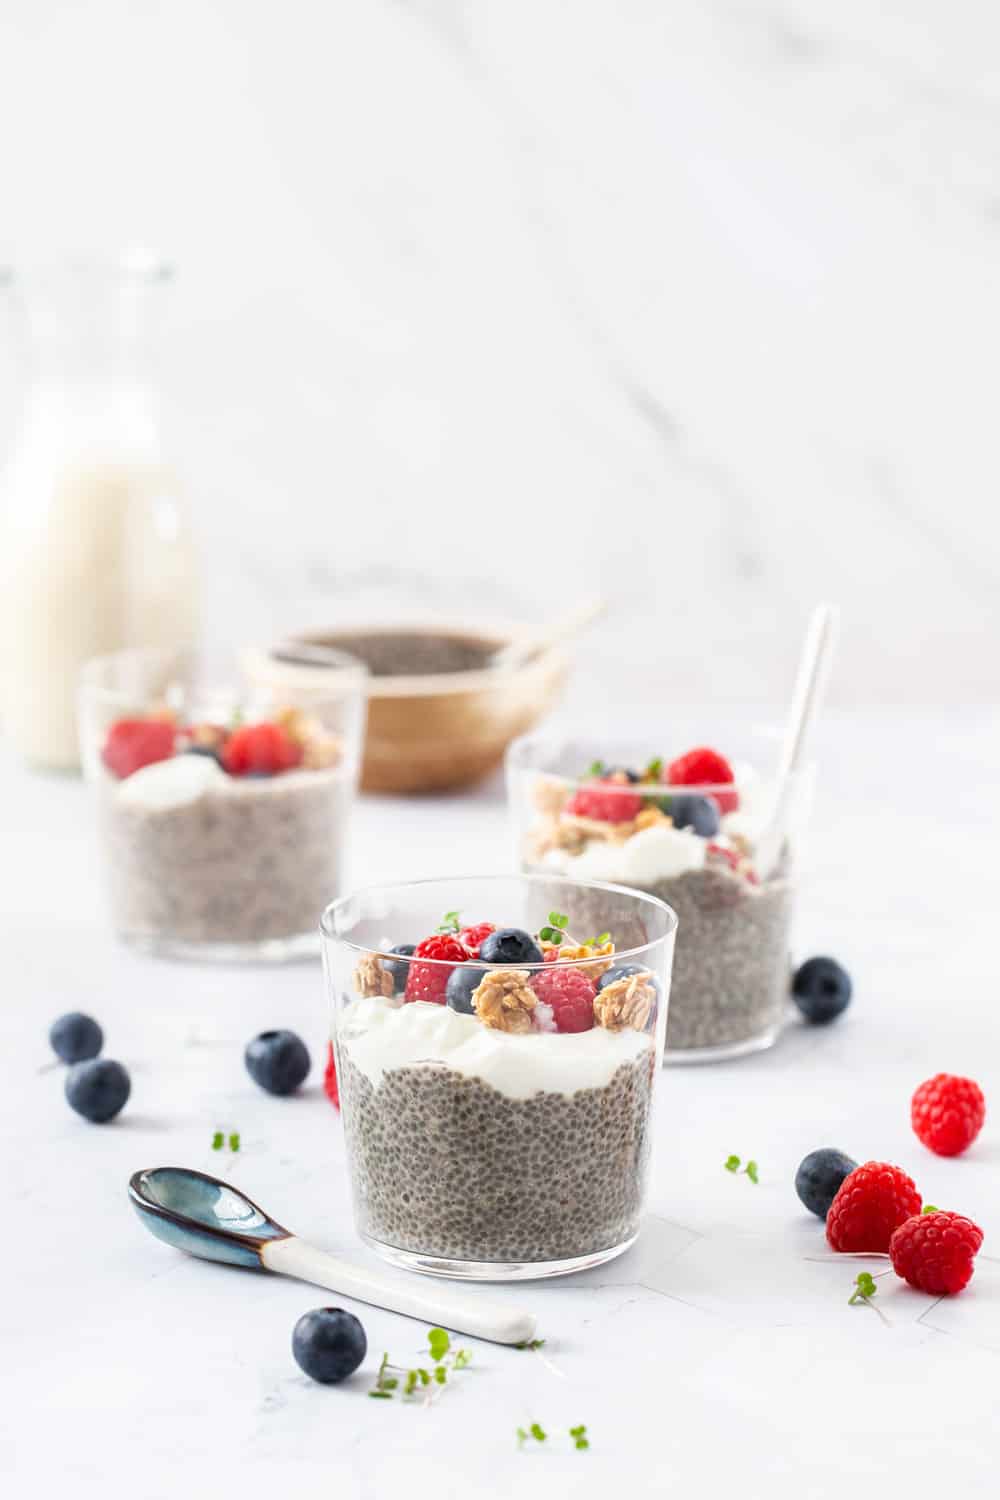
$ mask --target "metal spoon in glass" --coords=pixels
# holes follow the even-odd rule
[[[299,1278],[350,1298],[501,1344],[520,1344],[534,1337],[536,1319],[531,1314],[489,1299],[452,1292],[428,1283],[398,1284],[382,1272],[341,1259],[308,1244],[286,1230],[235,1187],[198,1170],[174,1167],[163,1167],[136,1171],[129,1181],[129,1199],[147,1228],[158,1238],[197,1257],[248,1268],[266,1270]]]

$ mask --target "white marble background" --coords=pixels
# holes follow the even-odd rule
[[[611,620],[585,646],[587,671],[688,699],[771,699],[787,693],[795,633],[818,596],[843,603],[846,633],[832,692],[841,704],[996,702],[1000,564],[994,408],[1000,324],[1000,13],[991,0],[772,0],[354,0],[87,0],[6,0],[0,12],[0,247],[11,256],[141,241],[165,248],[181,266],[163,368],[175,439],[207,556],[211,633],[242,636],[352,613],[475,608],[539,618],[602,586],[616,601]],[[0,406],[0,444],[14,423],[15,373],[6,350]]]

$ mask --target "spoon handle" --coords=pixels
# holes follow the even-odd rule
[[[259,1253],[265,1269],[302,1279],[341,1295],[501,1344],[518,1344],[533,1338],[536,1322],[534,1315],[480,1295],[460,1293],[429,1280],[400,1284],[380,1271],[340,1259],[293,1236],[264,1242]]]

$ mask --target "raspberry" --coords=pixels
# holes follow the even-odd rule
[[[233,776],[260,775],[275,775],[297,766],[301,758],[301,748],[280,725],[268,722],[240,727],[227,740],[222,753],[222,762],[226,771]]]
[[[667,768],[664,779],[669,785],[678,785],[711,787],[734,782],[734,774],[729,762],[719,753],[707,747],[698,747],[673,760]],[[739,797],[735,789],[729,793],[713,790],[712,794],[722,815],[735,811],[739,805]]]
[[[468,960],[470,955],[464,944],[451,934],[436,934],[417,944],[414,950],[414,959],[452,960],[451,964],[409,962],[405,993],[405,1000],[409,1002],[421,1000],[444,1005],[447,981],[455,966]]]
[[[643,808],[643,798],[621,785],[603,783],[579,788],[566,805],[565,812],[575,815],[612,823],[632,821]]]
[[[594,1009],[595,984],[581,970],[563,965],[537,972],[531,979],[531,986],[540,1001],[552,1008],[557,1029],[561,1032],[581,1032],[592,1028],[594,1024]]]
[[[111,725],[102,752],[102,759],[106,767],[119,779],[125,779],[143,767],[172,757],[175,750],[176,731],[172,723],[163,720],[143,719],[121,719]]]
[[[464,928],[458,933],[458,939],[466,948],[471,957],[478,958],[480,946],[485,937],[496,931],[495,924],[485,922],[476,925]]]
[[[936,1295],[960,1292],[973,1275],[973,1260],[982,1243],[983,1231],[966,1216],[950,1212],[934,1211],[906,1219],[892,1234],[889,1249],[893,1267],[897,1274],[917,1289]]]
[[[922,1199],[911,1178],[899,1168],[883,1162],[871,1161],[861,1165],[847,1176],[835,1195],[827,1217],[827,1240],[832,1250],[844,1252],[887,1252],[892,1232],[911,1215],[920,1213]]]
[[[340,1099],[335,1057],[333,1046],[331,1041],[328,1045],[328,1058],[324,1075],[323,1085],[325,1094],[336,1109],[340,1110]]]
[[[919,1086],[911,1099],[911,1120],[914,1131],[923,1144],[938,1155],[951,1156],[960,1154],[973,1142],[981,1130],[985,1117],[985,1100],[981,1087],[971,1079],[944,1073],[939,1073]]]

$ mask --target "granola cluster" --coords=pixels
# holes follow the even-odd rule
[[[657,995],[649,973],[639,973],[622,977],[610,983],[597,993],[594,1003],[595,1009],[595,1019],[598,1025],[614,1031],[630,1028],[642,1031],[647,1027],[654,1010]]]
[[[534,1030],[531,1014],[538,1002],[536,994],[529,984],[530,974],[527,970],[499,969],[486,974],[472,995],[472,1004],[475,1013],[486,1026],[512,1034],[523,1034]]]
[[[387,999],[395,994],[395,981],[391,972],[387,969],[378,955],[374,953],[367,953],[359,961],[354,970],[353,979],[355,988],[359,994],[365,997],[379,996]]]

